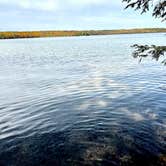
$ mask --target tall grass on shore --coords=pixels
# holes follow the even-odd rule
[[[166,32],[166,28],[147,28],[145,29],[130,29],[112,30],[97,30],[79,31],[24,31],[20,32],[22,31],[14,31],[8,32],[10,31],[4,32],[0,32],[0,39],[8,39],[25,38],[31,38],[48,37],[57,37],[74,36],[82,36],[99,35],[105,35],[122,34],[128,34],[145,33],[155,33]]]

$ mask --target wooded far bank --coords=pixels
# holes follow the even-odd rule
[[[79,36],[83,36],[100,35],[106,35],[123,34],[129,34],[146,33],[159,33],[166,32],[166,28],[148,28],[144,29],[129,29],[111,30],[97,30],[79,31],[18,31],[8,32],[10,31],[4,32],[0,32],[0,39],[8,39],[25,38],[32,38],[49,37],[56,37]]]

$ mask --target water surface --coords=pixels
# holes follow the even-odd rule
[[[0,166],[18,166],[23,165],[27,166],[64,165],[135,165],[164,165],[166,160],[166,68],[158,62],[152,61],[148,59],[139,64],[137,60],[132,58],[130,45],[137,43],[140,44],[151,44],[164,45],[166,41],[164,34],[146,34],[80,37],[28,39],[4,40],[0,40],[0,149]]]

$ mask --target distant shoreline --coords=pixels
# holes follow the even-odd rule
[[[74,30],[68,31],[16,31],[8,32],[10,31],[4,32],[0,32],[0,39],[11,39],[28,38],[35,38],[52,37],[63,37],[80,36],[85,36],[102,35],[107,35],[124,34],[133,34],[150,33],[166,33],[166,28],[145,28],[143,29],[128,29],[110,30],[96,30],[78,31]]]

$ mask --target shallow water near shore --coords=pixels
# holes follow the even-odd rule
[[[143,34],[81,37],[28,39],[4,40],[0,40],[0,151],[0,166],[18,166],[23,165],[27,166],[48,165],[52,166],[57,165],[111,165],[115,166],[124,165],[150,165],[157,166],[166,164],[166,68],[158,62],[147,59],[140,63],[131,57],[132,49],[129,47],[134,44],[149,44],[164,45],[166,42],[165,35],[162,33],[158,34]]]

